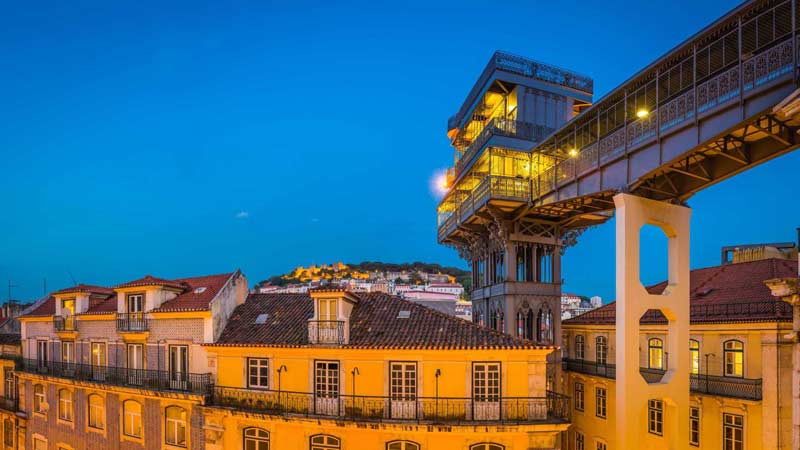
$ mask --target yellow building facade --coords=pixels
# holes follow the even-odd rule
[[[695,270],[690,273],[690,337],[685,348],[670,348],[666,336],[666,318],[659,312],[650,309],[640,321],[639,354],[640,375],[650,384],[660,382],[667,371],[670,352],[689,352],[690,362],[689,448],[733,450],[791,450],[791,342],[785,337],[791,330],[791,306],[772,297],[763,281],[773,278],[797,276],[797,260],[766,259]],[[638,414],[643,425],[636,433],[642,448],[667,448],[664,437],[670,431],[664,427],[668,406],[662,398],[649,399],[640,411],[621,411],[616,408],[615,307],[613,303],[563,322],[563,355],[564,381],[572,400],[572,421],[565,448],[572,450],[617,450],[615,439],[616,418],[621,414]],[[658,293],[666,287],[663,283],[647,289],[651,293]]]
[[[498,450],[503,449],[560,448],[559,434],[568,428],[569,398],[548,391],[546,383],[547,357],[555,349],[537,346],[381,293],[355,295],[344,291],[318,290],[308,295],[276,294],[251,295],[235,312],[218,342],[206,346],[218,381],[211,401],[204,413],[207,449],[378,449],[401,450],[444,449]]]

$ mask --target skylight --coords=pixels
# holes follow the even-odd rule
[[[257,324],[264,324],[268,318],[269,316],[270,315],[265,313],[263,314],[259,314],[256,319],[255,322]]]
[[[398,319],[405,319],[410,318],[411,311],[407,310],[402,310],[398,312]]]
[[[207,288],[205,287],[199,287],[193,290],[195,294],[200,294],[206,291]]]

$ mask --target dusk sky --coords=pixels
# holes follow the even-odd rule
[[[430,188],[430,177],[452,164],[453,152],[446,135],[446,120],[458,109],[494,50],[502,49],[593,76],[596,100],[739,2],[676,0],[666,9],[661,2],[626,2],[518,1],[495,7],[493,2],[368,2],[339,5],[254,2],[87,2],[39,4],[5,2],[0,13],[0,167],[0,297],[6,299],[6,280],[13,280],[15,298],[29,301],[42,295],[44,277],[51,291],[77,282],[112,285],[148,274],[168,278],[231,271],[241,267],[252,283],[302,264],[342,261],[435,262],[467,268],[455,251],[436,244],[436,199]],[[800,164],[798,151],[708,189],[689,200],[693,210],[692,267],[717,265],[722,245],[795,240],[800,221],[795,174]],[[614,226],[612,221],[585,233],[564,259],[565,291],[614,299]],[[650,283],[663,279],[662,253],[645,253],[653,261],[643,278]]]

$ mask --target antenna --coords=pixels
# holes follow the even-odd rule
[[[43,296],[47,296],[47,282],[46,277],[43,277]]]
[[[74,286],[78,286],[76,285],[78,284],[75,278],[70,270],[67,270],[67,271],[69,275],[72,280]]]
[[[9,300],[10,302],[11,298],[12,288],[17,287],[19,287],[19,285],[12,284],[12,282],[9,278],[8,283],[8,296],[7,300]]]

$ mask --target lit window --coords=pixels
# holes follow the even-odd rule
[[[74,363],[74,341],[62,341],[61,346],[61,354],[63,363]]]
[[[386,450],[420,450],[420,445],[414,442],[408,441],[394,441],[387,443]]]
[[[58,418],[62,420],[68,421],[72,421],[72,417],[73,413],[72,406],[73,401],[72,392],[67,389],[62,389],[58,391]]]
[[[648,345],[649,363],[648,367],[652,369],[663,369],[663,341],[658,338],[650,338],[648,341]]]
[[[694,446],[699,446],[700,438],[700,415],[699,408],[695,407],[690,407],[690,444]]]
[[[89,427],[101,430],[105,428],[105,409],[104,400],[100,395],[94,394],[88,395],[88,407],[89,405],[88,413],[89,417],[88,424]]]
[[[46,403],[45,393],[43,385],[38,384],[34,386],[34,412],[44,413],[44,406]]]
[[[269,366],[268,359],[264,358],[248,358],[248,387],[254,388],[265,389],[269,389]]]
[[[257,428],[248,428],[244,430],[244,450],[269,450],[269,433],[263,429]]]
[[[142,408],[141,404],[133,400],[128,400],[123,403],[123,433],[128,436],[139,438],[142,438]]]
[[[17,385],[14,370],[10,368],[3,369],[4,377],[4,397],[7,399],[17,399]]]
[[[605,388],[597,387],[596,390],[596,416],[602,418],[606,418],[606,414],[607,410],[606,406],[607,392]]]
[[[583,433],[577,432],[576,431],[575,438],[575,450],[584,450],[585,448],[585,439]]]
[[[171,406],[166,408],[165,438],[166,444],[174,445],[183,447],[187,447],[186,437],[187,413],[185,409],[177,406]]]
[[[585,343],[583,335],[575,335],[575,358],[580,360],[584,360],[584,349]]]
[[[574,386],[575,409],[579,411],[584,411],[584,385],[580,382],[576,382]]]
[[[737,340],[729,340],[724,343],[724,375],[726,376],[743,377],[743,355],[744,347],[742,342]]]
[[[604,365],[607,363],[607,350],[608,352],[607,343],[607,338],[604,336],[596,336],[596,360],[597,364]]]
[[[47,450],[47,441],[46,441],[42,439],[33,437],[33,450]]]
[[[723,450],[744,450],[743,429],[743,416],[731,414],[723,414]]]
[[[596,441],[596,450],[607,450],[607,444],[604,442],[600,441]]]
[[[648,400],[648,433],[655,434],[661,436],[663,433],[663,401],[659,400]]]
[[[310,438],[310,450],[341,450],[341,443],[340,439],[333,436],[327,435],[315,435]]]
[[[690,340],[689,351],[690,349],[691,365],[691,374],[699,374],[700,366],[700,346],[699,341],[695,340]]]

